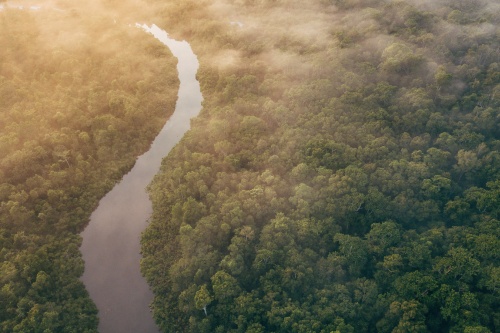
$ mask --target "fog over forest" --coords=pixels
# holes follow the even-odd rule
[[[155,296],[150,308],[161,332],[448,332],[481,333],[500,331],[500,4],[493,0],[307,0],[160,0],[26,1],[0,1],[0,332],[97,332],[99,313],[80,279],[84,271],[80,235],[101,198],[133,167],[136,157],[145,152],[174,109],[179,85],[175,59],[165,46],[136,27],[134,23],[158,25],[176,39],[189,42],[201,65],[197,74],[204,100],[201,114],[191,121],[191,129],[163,161],[161,169],[148,188],[154,211],[141,238],[141,271]]]

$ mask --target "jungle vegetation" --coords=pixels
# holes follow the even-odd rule
[[[482,333],[500,331],[500,227],[500,71],[499,46],[500,8],[494,1],[478,0],[299,0],[148,0],[148,12],[133,11],[134,2],[102,1],[102,11],[61,0],[55,3],[62,11],[37,13],[8,9],[0,10],[0,237],[0,332],[96,332],[98,313],[79,279],[83,269],[79,235],[100,198],[132,167],[135,157],[145,150],[173,108],[178,83],[173,59],[165,47],[121,19],[119,5],[169,31],[177,40],[188,40],[201,61],[199,76],[205,101],[201,115],[192,121],[192,128],[167,158],[149,190],[155,210],[142,239],[142,271],[156,295],[152,307],[156,321],[163,332],[449,332]]]
[[[154,315],[163,332],[499,332],[500,252],[500,107],[499,6],[488,1],[334,0],[292,1],[236,0],[223,2],[205,1],[155,1],[163,6],[164,24],[189,41],[202,62],[199,76],[205,100],[204,109],[180,144],[170,153],[149,189],[154,207],[152,220],[142,239],[142,271],[155,292]]]
[[[178,83],[175,61],[167,49],[153,38],[149,38],[139,29],[115,21],[106,13],[99,15],[82,5],[77,9],[72,8],[73,4],[60,2],[57,11],[47,6],[36,12],[9,8],[0,11],[0,285],[0,332],[97,332],[97,310],[79,278],[83,272],[83,263],[79,249],[82,231],[99,200],[132,166],[136,157],[145,151],[174,108]]]

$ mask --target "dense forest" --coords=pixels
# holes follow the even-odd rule
[[[155,209],[149,226],[142,236],[142,271],[155,293],[152,309],[156,321],[163,332],[342,332],[449,332],[482,333],[500,331],[500,17],[500,4],[486,0],[151,0],[123,1],[109,0],[81,2],[59,0],[37,10],[0,9],[0,332],[97,332],[98,313],[79,278],[83,270],[79,237],[99,199],[132,167],[135,157],[144,152],[174,107],[178,84],[173,57],[163,45],[133,26],[135,20],[158,24],[179,40],[188,40],[199,58],[204,108],[188,133],[163,162],[161,171],[148,189]]]
[[[181,38],[188,39],[201,60],[199,76],[205,100],[204,108],[189,132],[167,158],[149,189],[155,214],[142,238],[142,270],[156,295],[152,306],[156,321],[164,332],[477,332],[500,332],[500,177],[500,8],[498,2],[478,0],[413,1],[409,0],[295,0],[159,1],[149,1],[161,7],[162,25]]]
[[[6,7],[0,13],[0,290],[0,332],[97,332],[97,310],[79,278],[84,270],[80,250],[81,238],[78,234],[82,231],[98,201],[132,166],[136,157],[145,151],[174,108],[178,84],[175,61],[167,49],[153,38],[147,38],[144,32],[123,22],[117,22],[108,14],[80,4],[77,10],[71,2],[60,2],[32,11]]]

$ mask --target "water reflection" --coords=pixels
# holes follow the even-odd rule
[[[199,83],[196,79],[198,61],[187,42],[172,40],[167,33],[156,26],[137,25],[166,45],[177,59],[180,84],[175,112],[167,122],[146,153],[138,158],[134,167],[100,202],[98,207],[93,213],[89,224],[82,234],[83,242],[81,249],[85,263],[85,270],[82,280],[99,310],[99,332],[104,333],[150,333],[157,333],[158,329],[152,319],[149,306],[153,296],[140,272],[140,235],[146,226],[152,211],[151,203],[145,189],[147,185],[158,171],[163,157],[174,147],[189,128],[191,118],[197,115],[201,108],[202,97]]]

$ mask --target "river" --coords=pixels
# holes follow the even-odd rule
[[[145,188],[159,170],[161,161],[178,142],[190,127],[190,119],[198,114],[201,109],[202,98],[199,82],[195,79],[199,63],[189,44],[184,41],[177,41],[169,38],[167,33],[156,26],[137,25],[166,45],[178,60],[177,67],[180,83],[175,111],[151,145],[150,150],[138,158],[133,168],[100,202],[96,210],[92,213],[89,224],[82,234],[83,240],[81,249],[85,263],[85,269],[82,280],[99,310],[99,333],[155,333],[160,332],[153,320],[149,305],[154,297],[140,271],[140,237],[152,212],[152,206]]]

